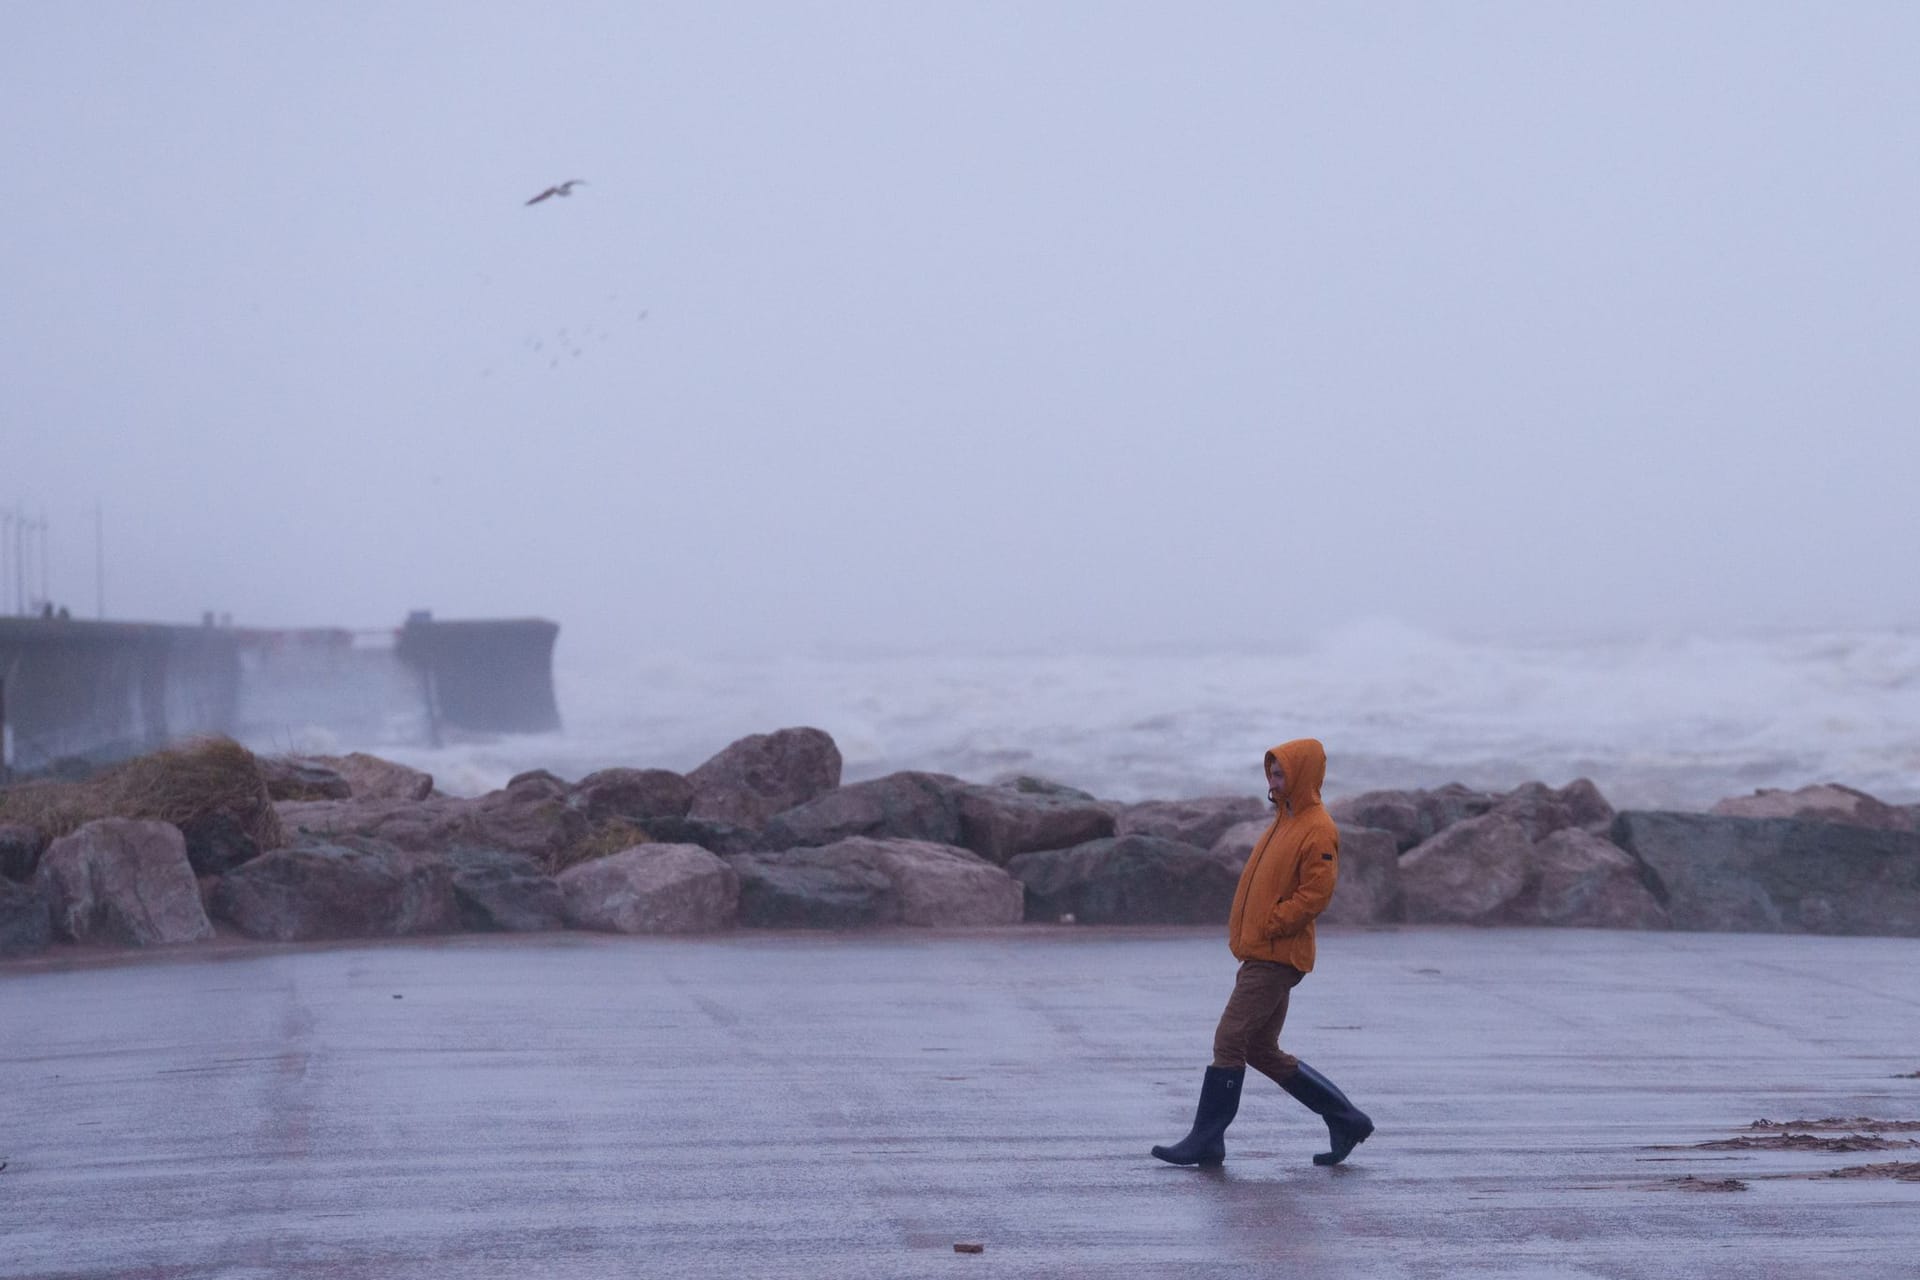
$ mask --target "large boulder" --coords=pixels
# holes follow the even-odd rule
[[[652,842],[693,844],[723,856],[762,850],[763,846],[761,833],[756,829],[737,826],[724,822],[691,818],[653,817],[645,820],[642,827]]]
[[[610,768],[595,772],[580,781],[573,789],[573,802],[593,824],[616,818],[643,824],[652,818],[686,818],[693,803],[693,789],[687,779],[678,773],[663,769]]]
[[[841,783],[842,755],[828,733],[803,726],[737,740],[687,775],[694,797],[686,816],[747,827],[759,827],[775,815],[831,791]]]
[[[1841,823],[1880,830],[1909,831],[1917,830],[1913,812],[1904,807],[1889,805],[1862,791],[1836,783],[1826,783],[1793,790],[1761,789],[1748,796],[1727,798],[1716,803],[1711,810],[1714,815],[1754,818],[1793,818]]]
[[[1121,806],[1117,813],[1114,835],[1145,835],[1203,848],[1212,847],[1228,829],[1250,822],[1271,820],[1274,805],[1259,796],[1233,795],[1177,800],[1156,800]]]
[[[1340,826],[1339,875],[1331,902],[1318,918],[1321,923],[1344,925],[1377,924],[1401,919],[1400,857],[1395,836],[1390,832],[1357,826]]]
[[[572,788],[566,780],[546,769],[535,769],[518,773],[512,776],[502,790],[523,801],[544,800],[569,801]]]
[[[1501,796],[1490,812],[1510,816],[1520,821],[1535,841],[1543,840],[1552,833],[1567,828],[1580,828],[1596,834],[1603,833],[1609,828],[1615,811],[1591,781],[1583,778],[1557,790],[1539,782],[1529,782]]]
[[[426,799],[433,793],[434,781],[432,774],[365,753],[352,753],[344,756],[320,756],[307,758],[310,763],[332,770],[347,782],[352,798],[362,801],[417,801]]]
[[[41,859],[36,878],[51,908],[54,927],[60,937],[81,942],[112,942],[140,946],[197,941],[213,935],[179,829],[164,822],[111,818],[87,823],[72,834],[51,842]]]
[[[1554,925],[1617,928],[1664,928],[1669,919],[1634,858],[1606,839],[1579,825],[1559,825],[1536,837],[1539,826],[1565,817],[1541,814],[1558,802],[1548,799],[1544,805],[1502,809],[1452,825],[1399,860],[1404,918],[1417,922]]]
[[[1011,860],[1007,868],[1025,886],[1025,918],[1049,923],[1069,914],[1081,923],[1215,924],[1227,920],[1240,872],[1201,847],[1150,836],[1131,835],[1093,841],[1071,849],[1024,854]]]
[[[1016,923],[1023,917],[1022,886],[1004,870],[968,850],[926,841],[853,837],[826,845],[736,856],[728,860],[741,873],[742,922],[769,927],[845,927],[864,924],[897,924],[937,927],[989,926]]]
[[[915,840],[947,845],[962,843],[958,796],[967,785],[950,775],[905,771],[836,789],[774,816],[765,826],[761,847],[771,850],[823,845],[854,837]]]
[[[1243,867],[1262,836],[1271,824],[1270,819],[1263,818],[1238,823],[1226,829],[1210,846],[1210,854],[1237,871]],[[1347,828],[1342,826],[1343,833]]]
[[[572,866],[557,877],[565,899],[568,923],[576,928],[632,934],[670,934],[706,932],[729,928],[735,923],[739,894],[739,875],[717,856],[697,846],[682,844],[648,844]]]
[[[739,924],[746,927],[777,928],[849,928],[899,922],[900,901],[890,877],[869,863],[833,856],[830,846],[775,853],[743,854],[726,858],[740,876]]]
[[[251,937],[284,941],[316,939],[396,936],[452,932],[463,923],[453,887],[453,867],[442,857],[362,837],[347,836],[327,842],[304,836],[293,845],[261,856],[220,878],[212,892],[214,913]]]
[[[274,801],[307,801],[349,798],[353,793],[347,778],[334,768],[315,760],[297,756],[261,757],[257,760],[270,797]]]
[[[1517,789],[1486,814],[1453,824],[1399,859],[1404,919],[1417,922],[1578,926],[1612,928],[1665,928],[1669,917],[1637,861],[1591,827],[1606,805],[1589,783],[1580,782],[1558,791],[1536,784]]]
[[[556,790],[543,778],[528,779],[524,776],[501,791],[493,792],[465,803],[460,829],[463,844],[526,854],[550,866],[558,865],[571,847],[586,839],[592,827],[585,815],[571,805],[564,782]]]
[[[1452,824],[1401,857],[1399,867],[1405,918],[1414,923],[1493,923],[1502,919],[1506,908],[1526,890],[1535,839],[1525,820],[1513,814],[1489,813]]]
[[[33,887],[0,877],[0,958],[24,955],[44,950],[52,941],[52,926],[47,901],[43,893]]]
[[[1096,798],[1092,793],[1052,779],[1029,774],[1014,773],[995,777],[991,785],[1000,788],[1009,789],[1025,794],[1090,802],[1095,802]]]
[[[550,866],[564,860],[566,852],[587,838],[592,828],[586,816],[569,803],[563,783],[558,793],[543,777],[521,778],[505,789],[467,800],[436,796],[416,801],[370,800],[284,802],[276,806],[283,825],[296,835],[325,842],[347,837],[370,839],[413,851],[447,853],[458,848],[488,848],[524,854]]]
[[[293,843],[317,841],[323,843],[347,837],[371,839],[414,851],[444,852],[461,845],[471,801],[439,796],[419,801],[369,800],[282,802],[274,806]]]
[[[958,844],[999,865],[1022,853],[1069,847],[1116,834],[1115,819],[1110,807],[1072,790],[1023,787],[1017,785],[963,786],[954,793],[958,822]]]
[[[1611,838],[1651,872],[1654,892],[1661,898],[1675,927],[1682,929],[1920,936],[1920,834],[1872,829],[1828,821],[1747,818],[1707,814],[1624,811],[1615,819]]]
[[[1392,831],[1402,854],[1456,823],[1488,813],[1501,797],[1453,783],[1439,788],[1423,790],[1386,790],[1363,793],[1331,803],[1328,810],[1338,823]]]
[[[454,850],[446,857],[451,869],[451,883],[462,930],[532,932],[563,929],[566,923],[564,896],[557,882],[529,856],[496,850],[471,848]]]
[[[22,823],[0,822],[0,878],[23,882],[32,878],[40,857],[48,842],[46,835],[37,827]]]
[[[838,850],[851,859],[866,859],[890,879],[900,904],[899,922],[905,925],[932,927],[996,926],[1017,923],[1024,917],[1022,888],[1009,873],[965,849],[919,840],[870,840],[855,838],[837,843]]]
[[[182,835],[190,864],[197,876],[215,876],[220,875],[260,855],[262,847],[253,833],[232,813],[216,811],[191,816],[176,823]]]
[[[1535,879],[1531,897],[1516,908],[1515,923],[1601,928],[1660,929],[1671,927],[1670,917],[1648,885],[1638,861],[1610,841],[1576,826],[1559,829],[1535,845]]]

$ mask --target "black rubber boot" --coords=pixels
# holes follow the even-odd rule
[[[1217,1165],[1225,1161],[1224,1133],[1237,1111],[1245,1069],[1210,1066],[1206,1070],[1194,1124],[1189,1134],[1173,1146],[1154,1146],[1150,1153],[1161,1160],[1180,1165]]]
[[[1304,1062],[1299,1062],[1297,1070],[1281,1085],[1284,1090],[1327,1122],[1332,1147],[1330,1151],[1313,1155],[1315,1165],[1330,1166],[1342,1162],[1354,1148],[1370,1136],[1375,1128],[1369,1117],[1361,1111],[1332,1083]]]

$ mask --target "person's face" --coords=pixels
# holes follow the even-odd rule
[[[1271,789],[1275,794],[1284,795],[1286,791],[1286,776],[1283,765],[1276,757],[1266,763],[1266,774]]]

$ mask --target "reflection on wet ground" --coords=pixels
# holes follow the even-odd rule
[[[1912,983],[1920,940],[1407,928],[1324,932],[1320,967],[1296,992],[1284,1044],[1338,1081],[1380,1126],[1346,1166],[1312,1167],[1324,1131],[1280,1090],[1250,1080],[1222,1170],[1178,1169],[1149,1159],[1146,1148],[1184,1133],[1234,963],[1213,930],[1024,928],[1003,931],[634,939],[576,935],[274,948],[226,943],[130,960],[64,955],[1,966],[0,1277],[323,1277],[906,1276],[990,1266],[996,1275],[1651,1276],[1906,1276],[1920,1252],[1920,1189],[1899,1157],[1864,1165],[1855,1150],[1893,1151],[1920,1122],[1920,997]]]

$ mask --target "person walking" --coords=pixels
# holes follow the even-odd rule
[[[1242,965],[1216,1031],[1212,1064],[1207,1068],[1191,1133],[1173,1146],[1153,1146],[1151,1155],[1177,1165],[1218,1165],[1225,1159],[1224,1132],[1236,1115],[1246,1070],[1249,1064],[1326,1121],[1332,1149],[1312,1156],[1316,1165],[1337,1165],[1373,1133],[1373,1121],[1318,1071],[1279,1049],[1278,1041],[1292,990],[1313,967],[1315,958],[1314,920],[1330,903],[1338,877],[1339,830],[1319,798],[1326,767],[1325,747],[1315,739],[1296,739],[1270,749],[1263,759],[1275,816],[1256,843],[1241,874],[1229,917],[1229,946]]]

